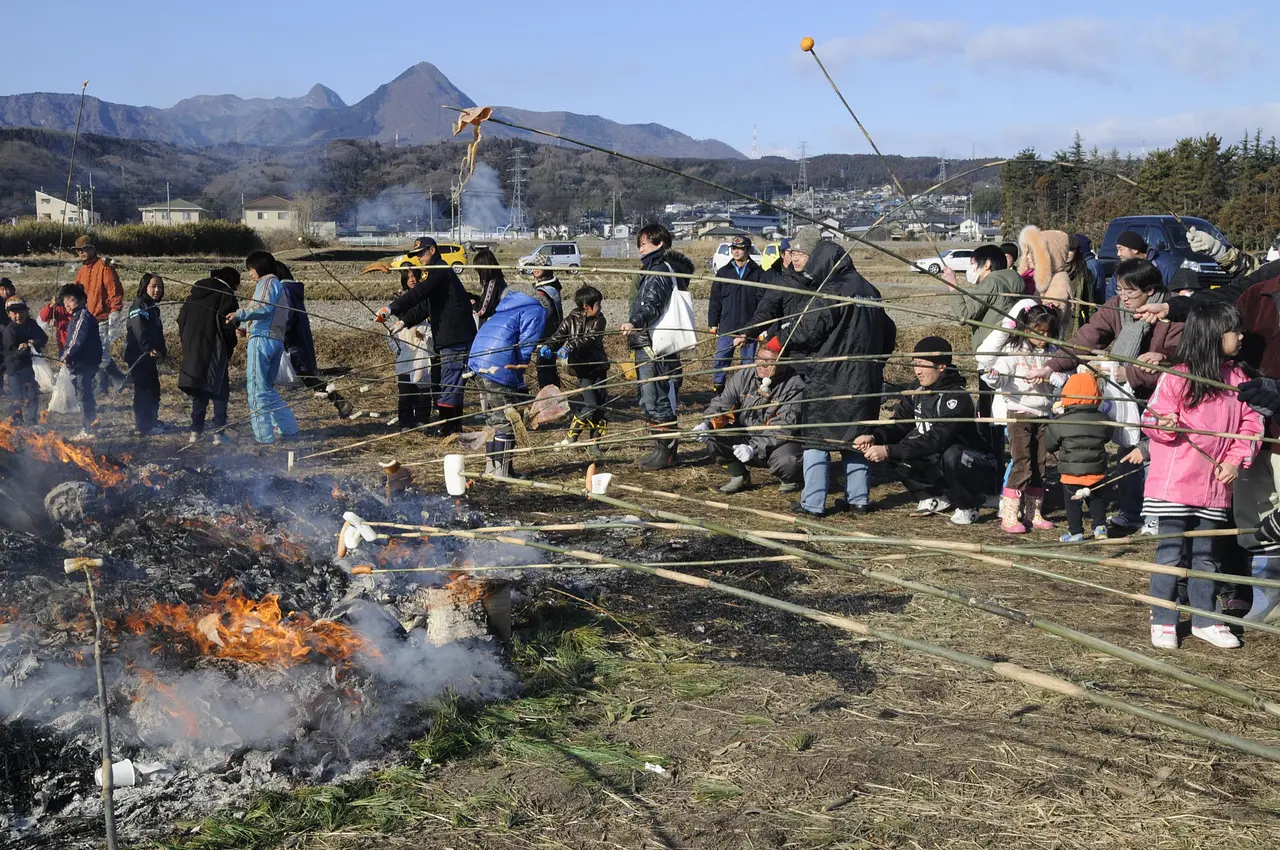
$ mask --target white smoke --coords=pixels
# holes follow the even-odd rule
[[[504,193],[498,173],[493,167],[483,163],[478,163],[473,174],[461,193],[462,224],[483,232],[492,232],[511,225],[511,213],[504,203]]]
[[[447,228],[449,219],[447,209],[441,205],[448,200],[438,193],[432,195],[418,187],[402,185],[385,189],[372,199],[362,201],[357,205],[354,215],[356,225],[370,225],[387,229],[410,230],[429,229],[433,216],[438,228],[442,221]]]

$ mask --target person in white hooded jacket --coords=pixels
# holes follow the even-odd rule
[[[1010,311],[1017,321],[1002,320],[1002,330],[993,332],[980,344],[977,360],[982,380],[996,391],[992,412],[993,417],[1019,420],[1008,425],[1010,463],[1000,501],[1001,527],[1006,533],[1026,533],[1029,525],[1044,531],[1055,527],[1042,514],[1047,453],[1045,442],[1045,431],[1055,398],[1053,377],[1047,367],[1057,348],[1025,333],[1055,339],[1058,334],[1059,313],[1033,299],[1024,299]]]

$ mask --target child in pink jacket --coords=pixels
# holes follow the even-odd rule
[[[1233,393],[1215,388],[1194,378],[1218,381],[1237,386],[1248,378],[1233,362],[1242,342],[1241,316],[1232,304],[1200,304],[1190,313],[1173,360],[1176,373],[1163,373],[1143,415],[1143,430],[1150,440],[1150,464],[1146,478],[1143,515],[1159,518],[1159,535],[1178,535],[1191,531],[1228,528],[1231,524],[1232,486],[1240,469],[1249,467],[1259,444],[1254,440],[1184,433],[1167,429],[1178,428],[1250,437],[1263,434],[1262,417]],[[1217,537],[1182,538],[1174,536],[1159,540],[1154,561],[1204,572],[1218,572]],[[1153,606],[1151,610],[1151,641],[1158,648],[1177,648],[1178,611]],[[1225,624],[1198,613],[1192,617],[1191,634],[1221,648],[1235,648],[1241,644]],[[1193,578],[1188,581],[1189,603],[1194,608],[1216,610],[1214,580]],[[1171,601],[1177,599],[1177,576],[1151,575],[1150,596]]]

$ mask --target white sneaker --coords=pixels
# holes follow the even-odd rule
[[[1226,625],[1219,623],[1202,628],[1192,627],[1191,631],[1192,635],[1217,647],[1226,649],[1237,648],[1241,647],[1241,642],[1230,630]]]
[[[977,509],[971,509],[957,508],[952,514],[950,518],[951,523],[957,525],[969,525],[975,523],[979,517],[979,513]]]
[[[560,447],[570,447],[576,445],[576,437],[571,435],[572,436],[567,436],[561,440],[556,442],[554,445]]]
[[[211,437],[211,442],[214,447],[217,447],[222,445],[224,441],[222,435],[216,433]]]
[[[920,501],[917,506],[915,513],[918,515],[922,515],[942,513],[951,509],[951,502],[945,497],[938,498],[927,498]]]
[[[1173,625],[1151,625],[1151,642],[1154,647],[1165,649],[1178,649],[1177,627]]]
[[[1159,532],[1159,523],[1158,518],[1152,517],[1146,517],[1139,532],[1140,535],[1156,536]]]
[[[195,431],[189,433],[188,442],[187,440],[188,445],[195,445],[198,441],[200,437]]]

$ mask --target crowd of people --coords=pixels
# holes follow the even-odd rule
[[[573,413],[562,447],[582,442],[595,457],[620,394],[611,391],[606,336],[620,334],[651,445],[638,467],[658,472],[677,465],[682,433],[706,445],[704,459],[723,465],[729,477],[719,492],[733,495],[753,488],[752,470],[768,470],[801,516],[872,512],[870,464],[886,464],[915,503],[914,516],[948,515],[954,525],[972,525],[989,506],[1008,535],[1053,530],[1051,484],[1057,483],[1066,518],[1064,543],[1144,531],[1158,536],[1157,562],[1224,574],[1224,582],[1153,576],[1150,595],[1195,606],[1191,634],[1222,648],[1240,643],[1213,611],[1262,620],[1280,603],[1277,591],[1230,583],[1230,575],[1280,578],[1280,516],[1276,515],[1277,456],[1256,437],[1280,435],[1280,263],[1265,264],[1206,233],[1189,231],[1190,245],[1236,276],[1233,284],[1208,291],[1130,232],[1117,239],[1122,260],[1105,277],[1086,236],[1027,227],[1017,242],[976,248],[963,282],[946,273],[951,314],[969,326],[972,351],[958,352],[940,335],[919,339],[909,356],[914,381],[895,387],[884,379],[899,336],[879,291],[857,271],[847,248],[815,227],[800,228],[768,271],[752,260],[750,238],[736,236],[711,288],[707,321],[716,344],[711,372],[714,396],[693,425],[678,422],[684,371],[680,350],[666,346],[673,308],[687,291],[694,267],[661,224],[650,224],[636,236],[641,259],[626,318],[610,329],[600,290],[585,284],[568,297],[546,258],[534,258],[530,292],[508,284],[491,250],[477,252],[481,292],[471,294],[428,236],[413,243],[398,296],[376,312],[395,362],[398,426],[445,437],[462,430],[469,390],[490,433],[485,453],[491,475],[514,476],[516,437],[530,366],[540,388],[562,388]],[[282,370],[348,418],[355,409],[318,371],[303,286],[271,253],[256,251],[244,263],[254,294],[240,303],[241,271],[224,266],[192,285],[177,316],[182,352],[177,386],[191,399],[190,442],[227,440],[230,359],[240,339],[246,339],[246,385],[253,440],[270,445],[297,437],[298,421],[276,387]],[[40,422],[34,356],[56,356],[71,377],[83,421],[78,439],[91,439],[97,424],[96,394],[132,380],[135,427],[142,436],[161,432],[159,365],[168,355],[160,309],[166,281],[146,273],[128,310],[116,271],[82,238],[77,276],[35,318],[9,282],[4,280],[3,375],[14,421],[31,425]],[[1150,638],[1157,647],[1177,647],[1176,612],[1153,606]],[[956,361],[960,355],[974,358],[977,380],[970,383]],[[110,342],[124,337],[124,371],[111,359]],[[829,507],[833,457],[844,484]],[[1230,528],[1253,530],[1234,538],[1191,533]]]

